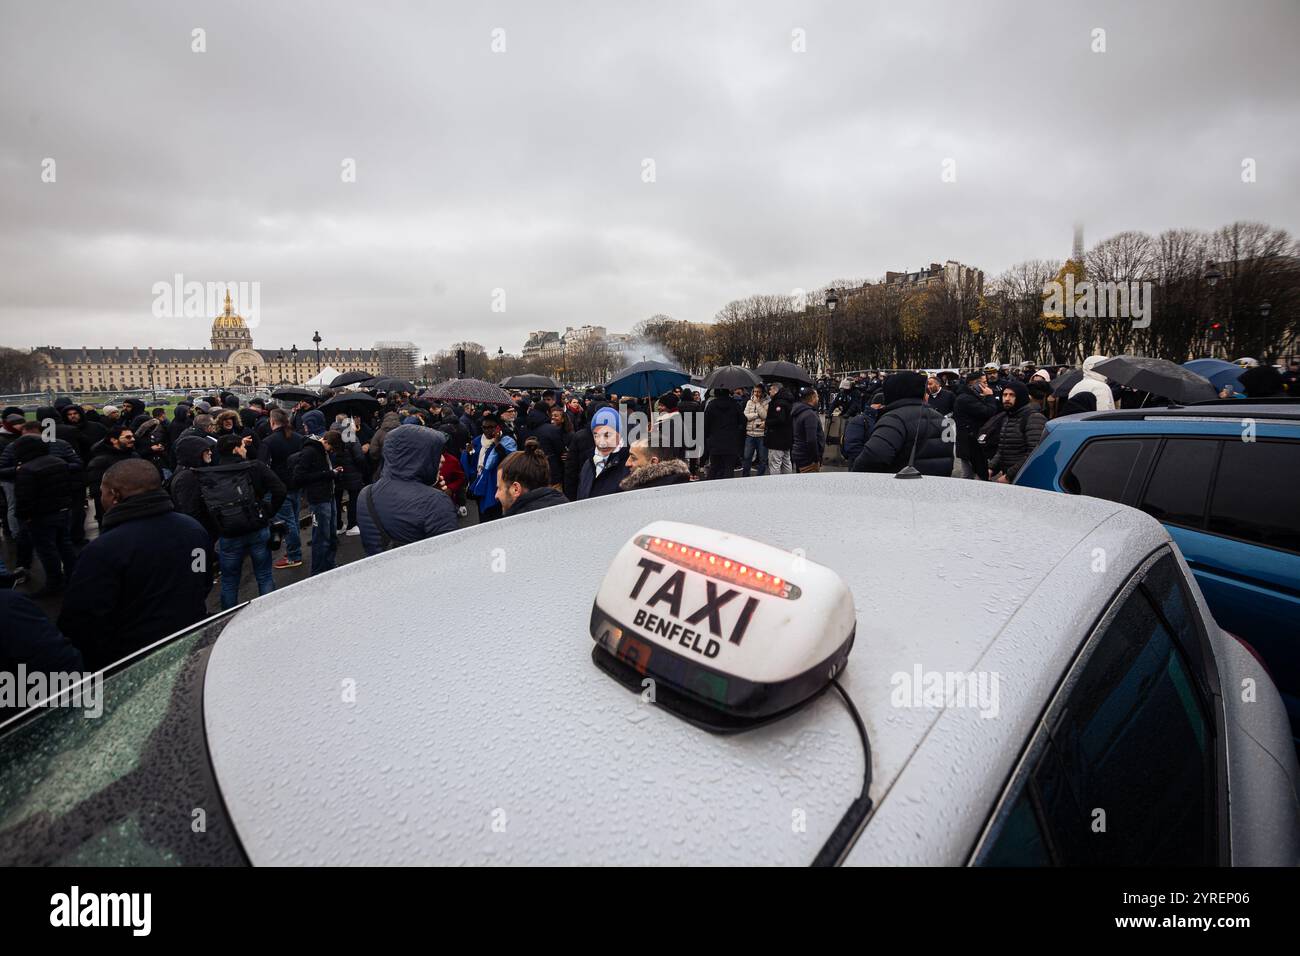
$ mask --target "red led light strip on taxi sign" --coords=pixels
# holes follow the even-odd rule
[[[688,569],[716,579],[787,599],[797,599],[800,595],[800,589],[786,580],[731,558],[700,548],[663,538],[641,534],[636,540],[637,545],[656,555]]]

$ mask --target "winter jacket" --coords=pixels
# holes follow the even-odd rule
[[[961,385],[954,405],[954,418],[957,429],[957,457],[970,460],[974,444],[981,428],[991,417],[1001,411],[999,397],[995,395],[984,396],[968,385]]]
[[[826,443],[825,433],[819,416],[814,408],[804,401],[797,401],[794,406],[792,416],[793,437],[792,444],[792,462],[796,470],[811,464],[820,464],[824,458]]]
[[[1107,379],[1102,375],[1093,370],[1097,364],[1107,360],[1107,356],[1093,355],[1086,359],[1082,365],[1083,373],[1082,379],[1071,388],[1068,398],[1073,398],[1077,393],[1085,391],[1091,392],[1096,398],[1096,407],[1098,411],[1106,411],[1115,409],[1113,394]]]
[[[379,428],[375,433],[370,442],[367,454],[372,463],[374,477],[378,477],[382,469],[382,456],[383,446],[389,433],[401,425],[401,417],[397,412],[389,411],[384,414]]]
[[[402,425],[390,432],[385,439],[383,477],[360,493],[357,511],[357,520],[363,547],[368,556],[381,553],[384,549],[380,526],[387,532],[393,546],[419,541],[456,529],[458,525],[455,507],[447,494],[435,487],[447,435],[440,431],[415,425]]]
[[[25,522],[76,507],[84,497],[84,486],[78,470],[74,470],[66,461],[49,453],[47,446],[39,437],[29,435],[14,444],[18,446],[13,455],[18,463],[15,478],[15,508],[18,519]]]
[[[1046,428],[1046,419],[1037,406],[1030,402],[1027,389],[1023,383],[1014,382],[1007,387],[1016,393],[1016,405],[1007,414],[1001,428],[997,451],[990,462],[993,473],[1004,473],[1013,482],[1028,456],[1041,441]]]
[[[480,508],[499,507],[496,498],[497,468],[508,454],[518,450],[512,438],[502,434],[483,451],[483,435],[474,438],[462,461],[463,468],[467,477],[468,489],[472,496],[481,503]],[[487,456],[483,459],[481,474],[479,470],[479,456]]]
[[[679,459],[670,459],[639,467],[628,474],[620,484],[620,490],[627,491],[649,488],[666,487],[690,482],[690,471],[686,461]]]
[[[105,513],[101,534],[82,550],[66,591],[57,627],[82,652],[87,668],[100,669],[144,647],[188,627],[207,616],[206,599],[217,562],[208,535],[194,519],[176,513],[166,492],[160,489],[127,498]]]
[[[281,429],[269,435],[260,445],[258,451],[258,460],[267,464],[276,475],[287,487],[291,486],[292,475],[288,463],[290,456],[301,450],[305,439],[298,433]]]
[[[946,388],[941,388],[938,392],[928,395],[928,400],[927,404],[942,415],[948,415],[954,412],[956,396],[952,391]]]
[[[615,493],[621,490],[620,484],[630,473],[626,463],[629,452],[628,448],[620,448],[610,454],[606,463],[599,476],[595,473],[594,452],[588,455],[582,465],[577,492],[577,500],[583,500]]]
[[[783,387],[770,399],[766,416],[764,438],[765,447],[769,450],[788,451],[793,447],[793,407],[796,401],[788,389]]]
[[[569,435],[566,442],[567,456],[564,461],[564,492],[569,501],[576,501],[583,465],[594,453],[594,438],[591,431],[580,422],[576,430]]]
[[[27,673],[68,673],[83,671],[82,655],[55,627],[40,608],[26,594],[6,589],[0,591],[0,680],[16,681],[18,665],[23,665]],[[0,698],[0,723],[22,711],[18,706],[7,706]]]
[[[760,438],[764,436],[769,399],[765,396],[762,400],[756,400],[751,397],[745,402],[744,413],[746,421],[746,436]]]
[[[896,473],[911,461],[916,469],[925,475],[950,477],[952,473],[954,446],[943,440],[944,418],[918,398],[905,398],[896,400],[885,406],[862,451],[854,462],[851,470],[857,472]]]
[[[517,499],[506,514],[512,516],[541,510],[558,505],[567,504],[568,500],[562,493],[548,486],[544,486],[527,491]]]
[[[114,465],[121,461],[140,458],[141,456],[133,449],[117,449],[106,439],[96,445],[86,471],[91,497],[94,503],[95,515],[97,520],[101,515],[100,488],[104,473]]]
[[[864,412],[856,415],[849,419],[845,426],[841,447],[844,459],[851,464],[855,461],[865,446],[871,425],[874,421],[868,422],[868,413]]]
[[[564,434],[558,426],[546,421],[530,429],[530,437],[536,439],[543,452],[546,454],[550,468],[550,484],[559,484],[563,482],[564,476],[563,454],[564,450]]]
[[[746,420],[743,412],[734,399],[729,396],[724,398],[714,398],[706,405],[704,413],[704,453],[711,457],[739,457],[743,454],[746,430]]]
[[[333,500],[335,475],[329,454],[323,442],[315,438],[305,440],[302,448],[295,457],[289,487],[303,492],[308,504],[319,504]]]

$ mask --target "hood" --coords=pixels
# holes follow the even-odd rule
[[[59,420],[64,424],[71,427],[80,428],[86,422],[86,416],[84,411],[78,406],[68,404],[58,408]],[[78,422],[74,424],[68,420],[69,412],[74,409],[81,414]]]
[[[401,425],[401,417],[397,412],[389,411],[384,414],[381,423],[381,430],[392,431]]]
[[[302,416],[302,424],[309,434],[313,436],[318,436],[323,435],[326,430],[326,424],[324,414],[313,408]]]
[[[382,451],[384,466],[383,475],[385,479],[414,480],[426,484],[431,484],[436,481],[446,437],[441,431],[416,425],[401,425],[386,436]]]
[[[213,444],[206,438],[195,435],[189,435],[180,438],[175,444],[174,449],[175,460],[178,466],[194,468],[204,467],[203,456],[204,452],[214,448]]]
[[[43,422],[48,419],[54,419],[57,423],[62,424],[63,420],[57,409],[53,406],[42,406],[37,409],[36,418],[37,422]]]
[[[888,405],[901,399],[910,398],[921,399],[925,392],[926,378],[918,373],[905,371],[897,373],[886,378],[883,387],[884,403]]]
[[[1082,368],[1084,376],[1091,379],[1102,382],[1106,382],[1109,380],[1103,375],[1092,370],[1096,365],[1107,360],[1109,357],[1102,355],[1091,355],[1082,363]]]
[[[1015,404],[1012,411],[1018,411],[1024,407],[1029,401],[1029,393],[1025,384],[1017,379],[1010,379],[1003,385],[1003,390],[1012,390],[1015,395]]]

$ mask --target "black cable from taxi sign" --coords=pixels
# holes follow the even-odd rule
[[[671,521],[657,521],[643,528],[622,546],[610,565],[593,604],[590,622],[594,664],[629,689],[640,693],[647,679],[653,682],[654,702],[689,723],[716,734],[746,731],[790,715],[834,685],[847,704],[864,744],[867,782],[818,857],[817,864],[838,864],[860,831],[869,812],[870,753],[864,725],[850,698],[834,678],[845,668],[856,634],[856,614],[851,592],[836,572],[798,555],[752,539],[711,528]]]

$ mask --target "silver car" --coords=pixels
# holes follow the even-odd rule
[[[91,721],[72,709],[29,710],[0,731],[0,863],[509,864],[1183,864],[1294,865],[1300,858],[1297,764],[1283,707],[1263,665],[1212,621],[1198,588],[1162,526],[1141,512],[1111,502],[971,481],[826,473],[698,484],[620,494],[496,521],[389,552],[283,589],[168,639],[112,668],[104,685],[104,715]],[[727,734],[709,732],[642,692],[632,692],[593,661],[593,600],[620,548],[661,519],[737,534],[830,569],[849,590],[856,623],[846,667],[804,703],[761,725]],[[791,639],[821,622],[790,617]]]

